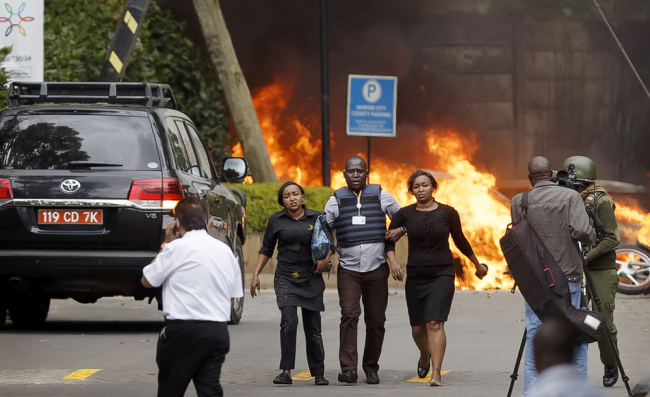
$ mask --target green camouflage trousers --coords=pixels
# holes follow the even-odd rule
[[[602,310],[610,331],[616,344],[617,342],[617,330],[614,323],[613,315],[615,307],[615,295],[618,287],[619,281],[616,269],[607,269],[605,270],[590,270],[591,277],[597,294],[601,301]],[[600,359],[603,364],[609,366],[616,365],[616,359],[608,340],[607,335],[603,335],[598,342],[598,346],[600,351]],[[590,295],[592,310],[597,311],[597,307]]]

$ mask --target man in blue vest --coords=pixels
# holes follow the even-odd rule
[[[378,361],[381,353],[385,331],[386,310],[388,299],[388,277],[391,272],[385,254],[384,238],[386,231],[386,214],[392,217],[401,207],[390,193],[383,191],[379,185],[367,185],[368,172],[365,160],[358,156],[353,156],[346,161],[344,175],[347,186],[336,191],[326,204],[325,212],[329,226],[336,230],[337,243],[340,250],[337,283],[341,313],[339,358],[342,372],[337,376],[340,383],[356,383],[358,378],[357,328],[361,310],[360,300],[362,299],[365,313],[366,335],[362,364],[369,385],[381,383],[378,376]]]

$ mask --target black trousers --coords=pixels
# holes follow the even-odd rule
[[[207,321],[169,321],[158,338],[156,360],[159,368],[158,383],[158,397],[183,397],[190,381],[193,380],[198,397],[217,396],[223,396],[223,391],[219,382],[222,365],[229,350],[229,336],[226,323]]]
[[[312,311],[301,307],[302,311],[303,325],[306,341],[306,349],[308,365],[312,376],[324,375],[324,350],[321,332],[321,316],[319,311]],[[280,336],[282,357],[280,363],[280,369],[285,370],[295,369],[296,341],[297,337],[298,315],[296,306],[283,306],[281,309],[281,329]]]

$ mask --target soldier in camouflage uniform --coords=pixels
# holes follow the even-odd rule
[[[615,209],[615,203],[606,190],[596,182],[596,165],[590,158],[582,156],[573,156],[566,159],[562,169],[567,170],[569,164],[573,164],[579,186],[578,190],[586,205],[593,205],[603,225],[605,232],[604,238],[597,245],[586,252],[584,257],[594,285],[596,292],[601,300],[603,313],[610,331],[615,342],[617,341],[617,331],[614,323],[613,314],[615,306],[615,296],[619,281],[616,268],[616,248],[620,243],[619,230],[614,213]],[[612,387],[618,380],[618,370],[615,354],[610,346],[608,338],[602,337],[598,342],[600,353],[600,359],[604,366],[603,386]],[[592,298],[592,310],[598,310]]]

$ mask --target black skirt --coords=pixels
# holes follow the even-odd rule
[[[454,278],[455,276],[454,265],[419,266],[407,266],[407,276],[405,284],[405,293],[409,318],[411,326],[421,325],[430,321],[447,321],[451,306],[455,289]]]
[[[285,306],[295,306],[314,311],[324,311],[323,293],[325,289],[325,285],[322,274],[314,274],[315,265],[311,263],[290,264],[279,262],[275,272],[274,285],[277,303],[280,309]]]

